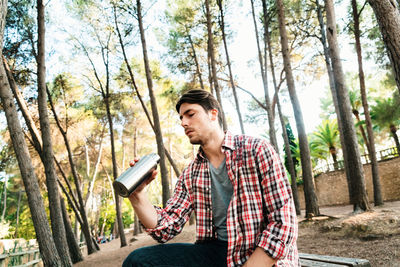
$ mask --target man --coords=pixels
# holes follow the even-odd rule
[[[154,239],[162,243],[166,242],[181,232],[184,225],[194,210],[196,217],[196,244],[166,244],[141,248],[132,252],[122,266],[275,266],[299,266],[296,243],[297,235],[297,220],[290,187],[283,167],[277,154],[269,144],[262,140],[242,135],[234,136],[228,132],[224,133],[222,126],[222,116],[218,102],[211,94],[203,90],[191,90],[182,96],[177,103],[176,108],[180,116],[182,126],[191,143],[200,145],[199,152],[193,161],[188,165],[179,178],[173,195],[164,209],[151,206],[143,190],[144,186],[129,197],[133,207],[141,222]],[[157,175],[154,171],[152,179]]]

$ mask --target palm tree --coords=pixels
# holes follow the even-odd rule
[[[360,113],[359,111],[362,107],[362,103],[361,98],[359,94],[359,91],[353,90],[349,90],[349,95],[352,112],[357,121],[356,125],[359,128],[363,141],[367,148],[369,147],[369,143],[367,137],[364,127],[362,120],[361,122]]]
[[[400,146],[399,139],[397,133],[397,128],[400,123],[400,111],[399,107],[400,101],[398,95],[393,95],[395,96],[385,99],[376,99],[376,105],[371,107],[371,118],[377,126],[381,129],[389,129],[392,136],[395,142],[397,149],[397,153],[400,153]]]
[[[324,120],[321,125],[318,126],[316,131],[313,133],[314,139],[314,140],[313,144],[322,146],[327,147],[328,150],[333,160],[334,164],[334,170],[338,169],[337,152],[337,147],[340,143],[338,126],[336,120]]]

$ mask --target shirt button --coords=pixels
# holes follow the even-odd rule
[[[208,229],[207,228],[207,232],[210,232],[212,230]]]

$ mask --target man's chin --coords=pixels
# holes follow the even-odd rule
[[[189,138],[190,143],[193,145],[201,145],[202,144],[201,140],[193,138]]]

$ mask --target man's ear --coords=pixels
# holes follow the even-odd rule
[[[209,113],[211,116],[211,120],[216,121],[214,120],[218,121],[218,110],[216,109],[212,109],[208,112],[211,112]]]

